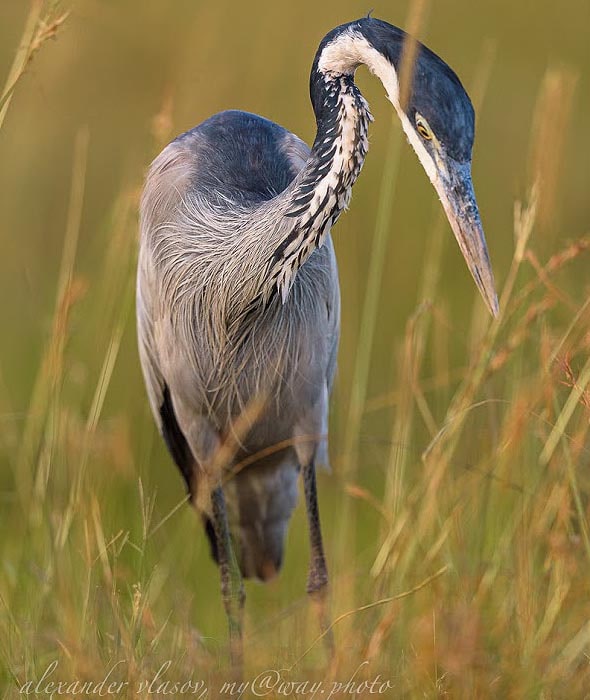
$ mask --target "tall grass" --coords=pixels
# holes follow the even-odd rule
[[[394,130],[379,213],[346,429],[332,431],[335,474],[321,478],[322,503],[333,583],[332,610],[338,655],[330,666],[324,656],[319,630],[305,599],[306,538],[301,507],[291,526],[284,575],[268,587],[249,585],[246,613],[246,679],[265,669],[281,669],[285,679],[373,679],[379,674],[393,685],[384,697],[583,698],[590,688],[590,532],[588,522],[590,446],[590,310],[586,275],[590,245],[589,234],[556,243],[545,261],[536,252],[536,234],[556,213],[558,192],[553,177],[564,144],[551,125],[567,125],[575,81],[570,70],[552,68],[541,85],[533,120],[529,190],[525,201],[514,204],[514,255],[502,286],[499,319],[488,322],[482,303],[475,301],[472,324],[455,317],[438,283],[446,228],[437,213],[413,309],[393,355],[394,377],[372,396],[368,380],[381,288],[381,271],[400,137]],[[155,434],[142,393],[130,414],[105,413],[109,392],[141,391],[137,376],[117,371],[121,347],[133,347],[132,315],[138,173],[123,183],[102,226],[108,228],[107,245],[88,273],[80,272],[76,254],[87,187],[88,130],[82,128],[74,138],[69,205],[53,311],[23,421],[0,420],[3,466],[0,522],[3,530],[0,576],[0,685],[3,698],[15,697],[57,660],[51,679],[101,681],[106,675],[123,684],[119,697],[155,695],[142,682],[162,672],[159,683],[203,679],[214,698],[228,678],[226,633],[215,568],[209,559],[197,519],[185,504],[181,485]],[[60,28],[64,15],[35,2],[1,102],[6,111],[41,31]],[[378,414],[390,426],[382,458],[369,457],[364,426]],[[170,136],[169,99],[153,123],[156,142]],[[464,360],[454,365],[448,347],[455,336],[464,335]],[[485,58],[475,92],[483,95],[490,64]]]

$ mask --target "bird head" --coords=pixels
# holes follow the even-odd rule
[[[474,112],[470,99],[456,75],[440,58],[420,44],[413,69],[410,88],[405,104],[398,99],[397,109],[401,119],[403,129],[438,195],[464,258],[476,284],[487,306],[495,317],[498,313],[498,304],[492,270],[471,176],[472,149],[474,138]]]
[[[488,308],[495,317],[498,313],[498,303],[492,270],[471,177],[471,164],[474,135],[474,111],[470,99],[454,71],[438,56],[419,42],[411,39],[400,29],[383,21],[368,17],[337,28],[328,34],[321,43],[316,58],[316,66],[320,75],[352,75],[360,64],[365,64],[381,81],[400,119],[404,131],[437,193],[471,274]],[[404,51],[414,41],[414,58],[412,62],[404,62]],[[399,88],[405,77],[409,89]],[[407,76],[399,76],[406,70]]]

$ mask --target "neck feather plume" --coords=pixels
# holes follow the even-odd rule
[[[309,159],[291,189],[285,217],[292,220],[292,228],[274,252],[269,280],[273,286],[277,286],[284,302],[285,301],[297,270],[315,249],[320,246],[343,210],[348,207],[353,185],[359,175],[368,150],[368,126],[372,118],[368,105],[350,76],[346,75],[325,76],[322,82],[323,97],[320,112],[316,111],[318,130]]]
[[[359,65],[365,64],[384,84],[389,98],[397,109],[399,89],[396,72],[391,61],[375,48],[363,33],[362,23],[353,23],[336,29],[323,40],[316,55],[310,78],[310,92],[317,123],[317,133],[308,161],[293,183],[284,193],[287,199],[284,216],[292,221],[289,231],[275,250],[270,262],[265,297],[277,289],[285,302],[299,268],[316,248],[320,246],[343,210],[348,207],[353,186],[360,172],[368,150],[368,126],[372,118],[368,104],[354,83],[354,73]]]

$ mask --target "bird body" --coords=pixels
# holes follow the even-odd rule
[[[369,107],[354,82],[354,71],[363,63],[381,80],[409,141],[438,194],[474,280],[492,313],[498,312],[493,277],[470,176],[475,113],[458,77],[439,57],[418,43],[407,99],[401,97],[399,70],[407,36],[403,31],[377,19],[365,18],[333,29],[319,44],[310,75],[310,96],[317,123],[316,137],[311,149],[289,131],[259,116],[232,110],[215,115],[168,145],[151,165],[142,198],[137,293],[137,313],[140,356],[150,402],[158,427],[186,482],[190,496],[202,516],[214,556],[220,567],[223,597],[230,624],[230,638],[238,639],[243,592],[240,576],[268,579],[280,569],[286,528],[297,499],[297,472],[302,470],[311,550],[307,590],[314,595],[325,591],[328,579],[321,535],[315,477],[316,464],[327,461],[328,401],[335,371],[340,319],[340,301],[336,261],[329,231],[347,205],[368,150]]]
[[[140,350],[154,415],[164,436],[185,435],[204,466],[252,399],[257,396],[269,397],[257,421],[240,440],[240,447],[227,469],[276,445],[291,444],[239,471],[225,486],[230,524],[238,536],[242,574],[267,579],[280,568],[285,530],[296,501],[298,469],[311,445],[319,449],[318,462],[328,462],[326,445],[328,398],[335,370],[340,306],[336,261],[330,234],[300,269],[284,302],[278,293],[265,302],[264,316],[245,313],[252,302],[263,292],[267,266],[280,244],[266,227],[243,224],[292,183],[306,161],[310,151],[298,138],[264,118],[238,111],[229,111],[216,115],[171,143],[151,167],[142,204],[142,238],[138,282],[138,307]],[[177,449],[176,462],[181,462],[188,488],[196,495],[202,478],[188,448]],[[221,220],[214,207],[232,203]],[[244,255],[244,245],[256,247],[256,255]],[[206,159],[209,167],[201,171],[198,165]],[[161,411],[167,393],[165,416]]]

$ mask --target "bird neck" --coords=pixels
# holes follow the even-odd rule
[[[283,238],[274,252],[269,279],[273,288],[277,287],[284,302],[298,270],[315,248],[321,246],[339,215],[349,204],[352,187],[360,172],[368,150],[368,126],[372,118],[368,104],[354,83],[352,75],[344,74],[317,74],[313,104],[317,123],[317,134],[308,160],[289,189],[285,217],[293,222],[288,234]]]
[[[317,51],[310,77],[310,94],[317,122],[317,134],[308,160],[292,184],[281,196],[281,202],[286,204],[284,224],[289,224],[273,254],[267,278],[266,296],[277,286],[284,302],[298,270],[316,247],[320,246],[341,212],[349,205],[352,187],[360,172],[368,149],[368,125],[372,118],[367,103],[354,83],[354,73],[362,63],[381,80],[409,138],[413,136],[408,120],[400,106],[397,69],[405,36],[404,31],[368,17],[336,28],[324,37]]]

